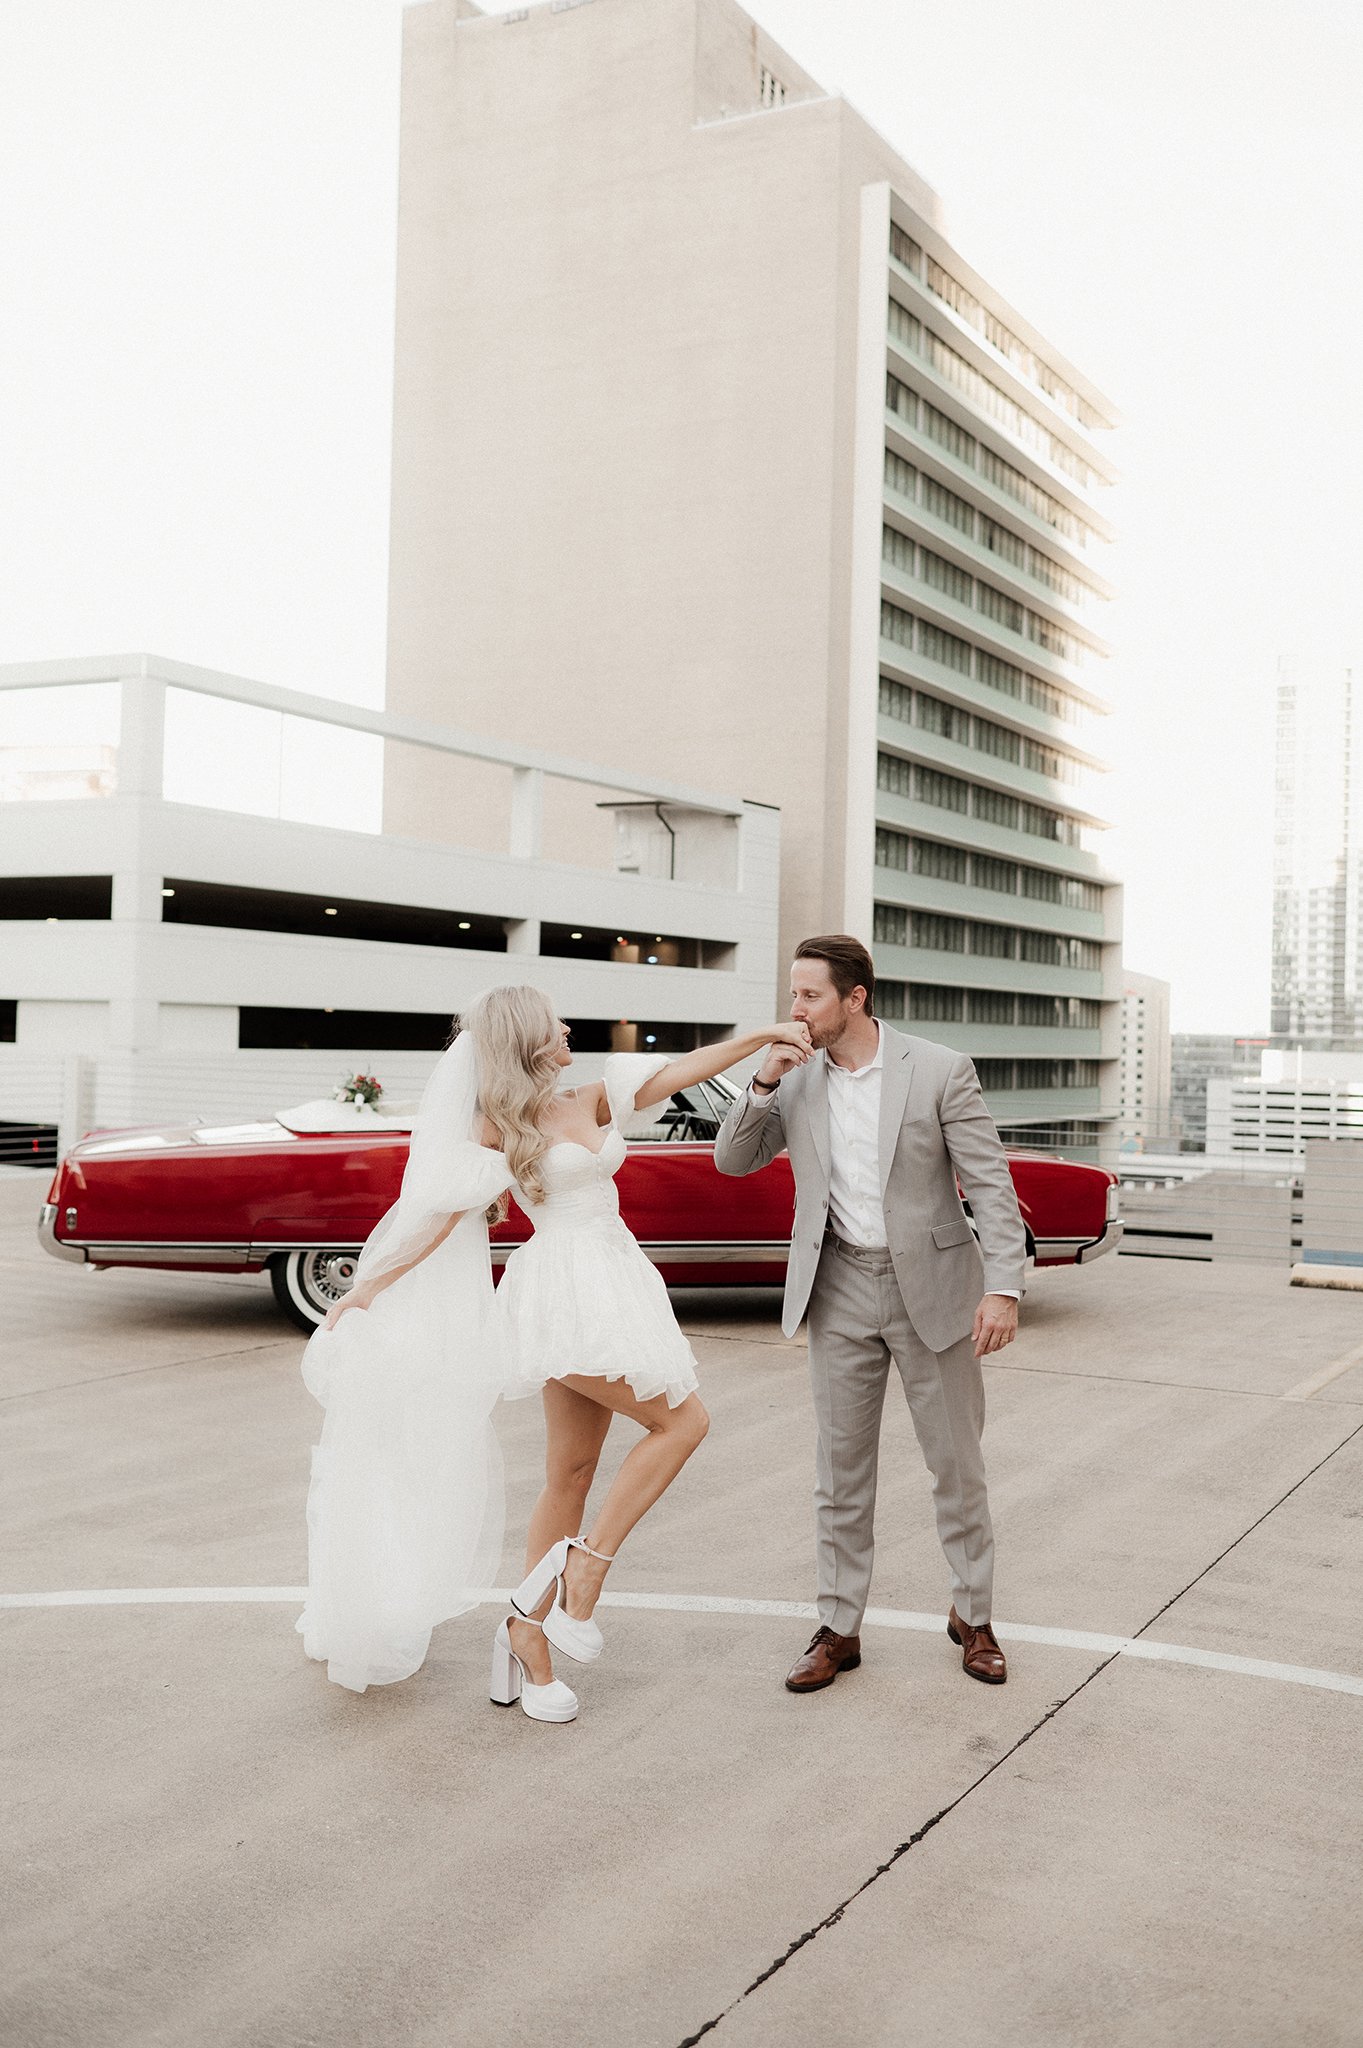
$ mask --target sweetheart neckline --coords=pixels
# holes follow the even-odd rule
[[[612,1125],[607,1127],[601,1145],[594,1150],[586,1146],[579,1141],[569,1140],[552,1141],[546,1150],[550,1151],[564,1147],[581,1150],[593,1159],[599,1159],[604,1151],[605,1144],[616,1128]]]

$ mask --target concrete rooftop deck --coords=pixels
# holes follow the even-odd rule
[[[780,1679],[813,1623],[740,1605],[812,1600],[811,1437],[802,1346],[782,1340],[770,1295],[680,1297],[714,1420],[709,1442],[621,1559],[614,1596],[675,1596],[677,1605],[612,1606],[603,1662],[567,1671],[584,1704],[576,1725],[546,1729],[485,1700],[491,1605],[438,1631],[426,1668],[406,1684],[354,1698],[304,1660],[293,1627],[305,1562],[302,1504],[318,1415],[296,1372],[301,1347],[259,1280],[79,1272],[36,1248],[39,1178],[0,1182],[4,1591],[199,1588],[184,1602],[15,1607],[1,1614],[6,1746],[0,2038],[11,2048],[521,2047],[672,2048],[704,2037],[733,2048],[1006,2040],[1014,2047],[1363,2043],[1363,1297],[1288,1289],[1286,1271],[1117,1259],[1036,1276],[1018,1345],[987,1373],[1001,1629],[1013,1674],[1001,1690],[970,1683],[940,1627],[948,1593],[922,1466],[900,1399],[886,1413],[876,1586],[863,1667],[812,1698],[786,1695]],[[503,1411],[515,1545],[537,1482],[541,1419],[527,1402]],[[211,1590],[252,1588],[285,1597],[213,1601]]]

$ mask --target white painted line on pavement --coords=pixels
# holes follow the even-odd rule
[[[1340,1358],[1327,1364],[1279,1397],[1285,1401],[1304,1402],[1356,1366],[1363,1363],[1363,1343],[1360,1343]]]
[[[1122,1655],[1149,1661],[1165,1661],[1363,1697],[1363,1677],[1262,1660],[1154,1640],[999,1621],[994,1627],[1000,1640],[1076,1650],[1107,1656]],[[208,1587],[204,1588],[122,1588],[0,1594],[0,1609],[22,1609],[169,1604],[304,1604],[307,1595],[304,1587]],[[817,1609],[810,1603],[685,1594],[603,1592],[601,1605],[636,1610],[816,1621]],[[871,1608],[864,1615],[864,1626],[945,1634],[943,1614]],[[477,1604],[508,1606],[510,1595],[504,1588],[481,1591]]]
[[[253,1603],[304,1604],[307,1594],[306,1587],[202,1587],[198,1588],[130,1588],[59,1591],[44,1593],[0,1594],[0,1608],[30,1608],[170,1604]]]

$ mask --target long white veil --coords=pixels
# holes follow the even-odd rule
[[[423,1662],[434,1625],[474,1606],[479,1590],[493,1583],[503,1540],[504,1486],[500,1452],[490,1420],[502,1383],[493,1335],[491,1270],[485,1210],[513,1181],[504,1156],[477,1141],[478,1067],[472,1035],[462,1031],[442,1057],[422,1096],[399,1199],[378,1224],[361,1253],[356,1280],[371,1279],[420,1257],[458,1211],[463,1219],[443,1242],[379,1294],[372,1307],[343,1314],[334,1330],[315,1332],[303,1357],[304,1382],[326,1411],[321,1440],[314,1450],[308,1503],[309,1567],[307,1604],[298,1624],[308,1656],[327,1663],[329,1679],[354,1691],[407,1678]]]

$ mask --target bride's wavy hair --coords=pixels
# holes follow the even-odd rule
[[[484,1113],[498,1131],[507,1162],[522,1192],[533,1203],[542,1203],[545,1193],[541,1164],[550,1143],[539,1123],[558,1087],[561,1070],[557,1061],[560,1027],[556,1009],[544,991],[526,984],[489,990],[457,1018],[455,1035],[467,1031],[474,1041],[479,1061],[479,1102]],[[508,1198],[505,1194],[488,1214],[491,1222],[501,1221],[507,1212]]]

